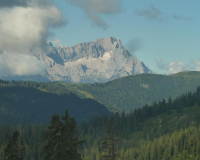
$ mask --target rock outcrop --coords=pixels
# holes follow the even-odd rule
[[[124,48],[120,40],[112,37],[106,38],[100,38],[93,42],[87,42],[81,43],[72,47],[63,47],[59,46],[53,48],[53,51],[49,54],[37,54],[37,57],[41,60],[46,61],[49,67],[42,75],[44,77],[52,81],[63,81],[71,83],[84,83],[107,82],[119,78],[134,74],[151,73],[151,71],[145,66],[143,62],[138,61],[136,57],[134,57],[126,50]]]

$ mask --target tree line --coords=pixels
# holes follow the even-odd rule
[[[68,119],[72,126],[75,126],[74,134],[77,132],[77,136],[73,137],[76,139],[76,152],[78,156],[80,153],[83,160],[102,160],[104,156],[110,158],[106,152],[110,153],[114,153],[112,157],[117,157],[120,159],[161,159],[184,159],[199,159],[199,149],[198,145],[199,137],[199,127],[200,120],[199,116],[200,96],[200,88],[199,86],[194,94],[190,92],[184,95],[177,97],[174,101],[170,98],[167,100],[163,99],[161,102],[156,102],[152,105],[146,105],[141,109],[136,109],[133,113],[127,114],[125,112],[119,113],[115,113],[112,119],[112,122],[108,115],[103,115],[94,117],[76,124],[75,121]],[[52,116],[50,126],[43,125],[15,126],[0,126],[0,158],[4,155],[5,146],[9,144],[8,140],[12,137],[11,133],[15,132],[15,130],[18,130],[20,134],[19,139],[23,142],[26,149],[24,160],[40,160],[44,159],[46,151],[45,150],[45,145],[43,137],[43,133],[52,133],[50,128],[56,135],[57,140],[68,139],[64,136],[60,136],[65,132],[65,128],[58,132],[54,132],[54,129],[61,128],[65,125],[65,118],[57,116]],[[114,134],[111,128],[106,128],[109,123],[120,128],[121,133],[117,132]],[[113,145],[116,141],[120,140],[116,148],[116,152],[110,152],[113,150],[108,146],[116,146]],[[53,141],[49,144],[56,144],[55,146],[59,148],[63,148],[61,142],[57,144]],[[110,135],[115,135],[116,137],[107,141]],[[124,138],[118,139],[118,135]],[[80,140],[84,140],[84,143],[81,143]],[[186,118],[191,115],[192,114],[191,118]],[[55,147],[52,151],[56,151]],[[65,112],[64,117],[67,117]],[[172,125],[169,128],[168,125]],[[52,129],[57,126],[59,127]]]
[[[82,154],[78,153],[78,148],[81,143],[84,143],[84,141],[79,141],[77,137],[76,122],[74,118],[69,118],[68,110],[66,110],[65,115],[61,117],[57,114],[53,115],[50,121],[50,125],[47,128],[43,133],[42,144],[43,142],[43,160],[64,160],[68,159],[73,160],[81,160],[81,155]],[[113,121],[113,117],[111,117],[105,128],[107,135],[103,143],[103,148],[102,152],[105,152],[101,159],[108,160],[115,160],[120,155],[117,152],[117,142],[119,141],[120,133],[119,128],[114,125]],[[5,147],[1,147],[0,159],[5,160],[24,160],[26,156],[26,147],[23,141],[19,141],[20,135],[20,131],[15,131],[12,135]],[[30,159],[34,159],[33,157]]]

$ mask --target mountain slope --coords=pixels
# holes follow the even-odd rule
[[[76,94],[80,97],[88,97],[93,98],[105,105],[108,108],[113,111],[123,111],[123,110],[127,112],[134,111],[135,108],[140,108],[147,103],[150,104],[154,102],[154,101],[158,101],[163,99],[168,99],[169,97],[174,98],[180,95],[190,91],[194,91],[200,84],[200,72],[182,72],[177,74],[166,76],[168,75],[145,74],[129,76],[112,81],[107,83],[91,84],[70,84],[58,82],[53,82],[53,84],[64,86]]]
[[[53,47],[51,43],[49,43],[53,50],[50,54],[41,53],[37,50],[32,52],[36,55],[38,59],[45,61],[49,67],[42,75],[44,77],[52,81],[63,81],[71,83],[83,83],[106,82],[111,81],[111,80],[131,75],[135,74],[148,73],[152,72],[145,66],[143,62],[138,61],[136,57],[134,57],[126,50],[124,48],[120,40],[112,37],[107,38],[100,38],[93,42],[87,42],[81,43],[72,47]]]
[[[188,159],[191,155],[190,159],[196,159],[197,153],[200,154],[199,149],[200,145],[199,140],[199,135],[200,127],[199,129],[200,119],[199,115],[200,113],[200,87],[196,88],[196,93],[188,93],[180,97],[177,97],[175,100],[168,103],[165,101],[155,104],[151,106],[147,106],[132,113],[128,115],[116,113],[114,116],[114,121],[115,125],[121,129],[123,135],[121,140],[117,147],[120,154],[120,159],[127,160],[138,159],[150,160],[161,159],[165,160],[170,159],[174,160],[177,159]],[[102,156],[102,151],[101,146],[105,136],[105,131],[103,130],[109,118],[104,116],[100,117],[96,117],[90,120],[88,126],[94,129],[89,131],[84,122],[77,132],[81,133],[83,132],[86,134],[79,137],[84,138],[86,139],[86,145],[84,146],[84,150],[82,150],[83,160],[92,159]],[[183,158],[181,154],[185,152],[188,154],[182,154],[188,156],[188,158]],[[180,135],[177,135],[177,131],[179,131]]]
[[[53,114],[63,114],[67,108],[71,117],[73,117],[73,115],[78,122],[84,119],[88,119],[92,117],[97,115],[106,114],[110,115],[111,114],[107,109],[107,108],[93,99],[81,99],[75,95],[71,93],[66,90],[62,90],[62,88],[50,86],[44,83],[24,82],[15,82],[11,84],[9,83],[0,83],[0,125],[15,124],[31,124],[38,123],[36,124],[44,123],[48,123],[50,119]]]
[[[200,135],[199,137],[200,130],[199,126],[200,122],[200,87],[198,87],[195,94],[188,93],[168,103],[164,101],[156,104],[139,109],[135,112],[127,115],[117,113],[113,115],[114,119],[114,125],[119,126],[122,133],[121,135],[120,142],[115,145],[120,154],[120,159],[127,160],[137,160],[141,159],[148,160],[160,160],[195,159],[199,159],[200,150]],[[79,140],[85,140],[79,147],[79,151],[83,160],[100,160],[102,156],[102,141],[105,140],[106,134],[104,129],[109,119],[107,115],[93,117],[88,121],[83,121],[77,124],[77,131]],[[24,126],[19,125],[15,126],[0,126],[0,157],[2,157],[3,151],[7,142],[13,131],[18,130],[20,131],[20,140],[27,146],[26,151],[25,160],[34,159],[43,159],[43,154],[42,149],[43,145],[42,136],[44,131],[46,131],[47,126],[43,125],[37,126],[38,125]]]

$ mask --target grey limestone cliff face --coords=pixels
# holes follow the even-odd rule
[[[143,62],[138,61],[137,58],[133,57],[127,50],[125,50],[120,40],[113,37],[106,38],[100,38],[93,42],[87,42],[81,43],[72,47],[54,47],[52,52],[49,54],[41,54],[36,56],[41,60],[46,61],[49,67],[42,75],[44,77],[52,81],[65,81],[71,83],[84,83],[107,82],[119,78],[135,74],[150,73],[152,72],[145,66]]]

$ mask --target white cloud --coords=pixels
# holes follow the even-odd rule
[[[154,60],[156,61],[156,65],[159,69],[167,71],[168,69],[169,71],[169,64],[165,63],[164,63],[162,59],[157,59],[159,60]]]
[[[53,42],[54,44],[59,46],[62,47],[63,47],[62,42],[60,39],[55,39]]]
[[[190,67],[193,67],[195,71],[200,71],[200,60],[192,60],[191,64],[192,66]]]
[[[188,70],[188,68],[183,62],[179,62],[175,61],[173,62],[171,62],[167,65],[169,66],[169,70],[168,73],[171,74],[177,73],[183,71]]]
[[[43,48],[47,47],[47,39],[50,34],[49,31],[50,26],[51,27],[55,27],[63,25],[62,16],[61,12],[55,7],[53,6],[49,8],[37,8],[27,7],[29,8],[16,7],[12,9],[4,11],[0,11],[0,49],[3,50],[11,52],[15,52],[17,51],[22,52],[26,52],[32,48],[38,47],[39,48]]]
[[[173,74],[183,71],[187,70],[194,71],[200,71],[200,60],[195,60],[195,61],[193,60],[191,61],[187,64],[185,64],[182,62],[175,61],[167,63],[164,63],[162,59],[158,59],[160,60],[156,60],[156,64],[157,66],[160,70],[164,70],[167,74]]]
[[[30,50],[41,50],[48,52],[52,49],[47,43],[47,38],[53,34],[48,31],[52,28],[60,27],[66,24],[62,17],[62,12],[53,4],[51,0],[18,0],[10,1],[4,0],[0,2],[1,8],[0,13],[0,76],[25,75],[35,75],[41,73],[48,67],[44,62],[39,60],[35,57]]]
[[[29,55],[21,55],[17,54],[17,55],[10,54],[6,53],[8,54],[1,54],[0,57],[0,77],[4,76],[13,76],[18,75],[16,76],[27,75],[35,75],[39,74],[45,70],[46,68],[47,70],[48,65],[43,61],[38,60],[37,58]]]

